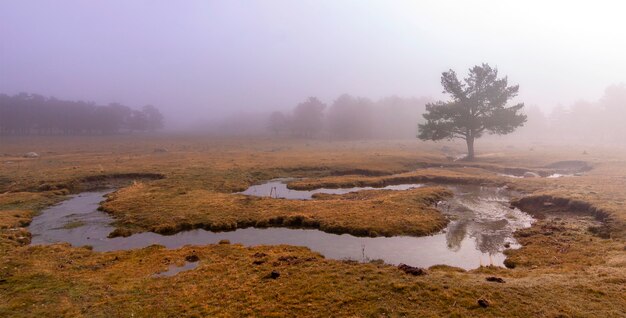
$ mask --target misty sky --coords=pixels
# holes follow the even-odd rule
[[[171,122],[180,123],[242,111],[288,109],[308,96],[316,96],[328,103],[344,92],[376,99],[388,95],[441,97],[440,73],[451,68],[464,75],[471,65],[488,62],[521,86],[519,100],[548,109],[560,103],[566,105],[580,99],[597,100],[609,84],[626,82],[626,5],[618,1],[234,1],[142,1],[138,0],[76,1],[59,0],[49,1],[1,0],[0,5],[0,93],[31,92],[68,99],[80,99],[106,103],[114,101],[136,107],[151,103],[160,107]]]

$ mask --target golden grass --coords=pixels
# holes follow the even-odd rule
[[[615,268],[594,269],[571,275],[538,271],[521,273],[504,269],[484,269],[468,273],[444,267],[433,268],[424,276],[410,276],[391,266],[380,264],[364,264],[326,260],[304,248],[284,246],[247,248],[237,245],[220,244],[200,247],[187,247],[173,251],[153,247],[127,252],[97,253],[84,249],[72,249],[61,245],[19,249],[4,258],[3,263],[12,269],[2,272],[6,280],[0,287],[4,301],[0,305],[0,316],[143,317],[190,316],[203,317],[238,317],[242,316],[285,317],[301,316],[312,317],[361,317],[400,316],[421,317],[454,316],[472,317],[588,316],[619,317],[626,309],[624,289],[625,276]],[[198,256],[201,262],[196,269],[167,278],[151,277],[174,263],[182,264],[185,257],[192,254]],[[484,278],[495,275],[504,279],[504,284],[488,282]],[[479,298],[489,299],[491,306],[483,309],[476,304]],[[274,270],[281,275],[276,279],[266,278]]]
[[[302,201],[228,194],[197,189],[179,193],[166,193],[155,184],[127,187],[109,195],[108,199],[102,206],[104,210],[112,214],[116,220],[117,234],[128,234],[139,231],[151,231],[164,234],[172,234],[178,231],[199,228],[216,231],[231,230],[253,226],[257,227],[282,226],[309,228],[317,228],[330,233],[349,233],[362,236],[421,235],[440,231],[448,221],[431,205],[451,194],[448,189],[435,187],[423,188],[400,192],[390,191],[373,191],[348,200],[343,196],[335,196],[331,199]]]
[[[451,168],[447,169],[439,168],[430,168],[390,175],[370,177],[355,175],[336,176],[309,178],[293,181],[288,184],[288,188],[304,190],[320,188],[331,188],[364,187],[368,186],[375,187],[383,187],[389,185],[418,183],[435,184],[472,184],[501,185],[505,184],[506,180],[490,175],[485,175],[485,171],[473,168]]]
[[[26,192],[8,193],[0,194],[0,254],[9,253],[13,247],[29,244],[31,235],[25,228],[30,222],[34,214],[41,209],[45,207],[60,201],[63,197],[64,192],[59,191],[55,193],[51,192],[34,193]]]

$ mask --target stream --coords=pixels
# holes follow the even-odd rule
[[[248,228],[225,232],[213,232],[200,229],[181,232],[173,235],[165,235],[149,232],[140,233],[127,237],[107,238],[108,234],[115,229],[111,224],[114,220],[107,214],[98,210],[99,204],[110,191],[84,192],[45,210],[33,219],[29,227],[32,237],[31,244],[37,245],[67,242],[74,246],[90,246],[96,251],[110,251],[135,249],[157,244],[173,249],[188,245],[214,244],[224,239],[247,246],[284,244],[307,247],[331,259],[364,261],[379,260],[392,264],[404,263],[412,266],[423,267],[441,264],[471,269],[484,265],[503,266],[505,245],[511,248],[519,247],[512,235],[515,230],[530,226],[533,220],[527,213],[509,207],[510,193],[504,188],[461,185],[448,187],[456,194],[452,199],[438,204],[438,208],[452,220],[444,230],[434,235],[419,237],[402,236],[388,237],[357,237],[347,234],[338,235],[312,229],[268,228]],[[250,187],[242,194],[267,196],[272,191],[278,198],[293,199],[310,199],[314,193],[344,193],[376,188],[318,189],[311,191],[299,191],[286,189],[285,180],[273,180],[267,183]],[[418,184],[412,184],[377,188],[398,191],[423,186]]]

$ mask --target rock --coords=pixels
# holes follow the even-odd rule
[[[540,175],[534,172],[528,171],[523,174],[524,179],[525,178],[536,178],[540,177]]]
[[[509,242],[506,242],[504,245],[505,248],[510,248],[510,246],[511,246]]]
[[[111,232],[108,236],[108,238],[121,237],[128,237],[132,235],[133,233],[133,232],[127,229],[116,228],[116,229]]]
[[[505,280],[503,278],[492,276],[486,278],[486,281],[493,282],[501,283],[505,283]]]
[[[507,268],[511,269],[515,268],[517,264],[513,261],[508,258],[506,259],[505,259],[503,263],[505,266]]]
[[[226,239],[223,239],[219,241],[218,244],[224,245],[229,244],[230,244],[230,241]]]
[[[265,263],[267,261],[263,260],[255,260],[254,262],[253,260],[253,265],[260,265]]]
[[[24,158],[39,158],[39,154],[35,152],[28,152],[23,155]]]
[[[195,262],[199,261],[199,257],[197,255],[193,254],[189,255],[188,254],[185,258],[186,261],[191,262]]]
[[[297,256],[280,256],[278,259],[279,262],[284,262],[289,264],[296,263],[298,258]]]
[[[268,255],[267,254],[260,252],[258,252],[254,254],[253,257],[258,258],[264,257]]]
[[[275,279],[279,278],[280,274],[278,271],[274,270],[271,273],[266,276],[266,278],[271,279]]]
[[[397,267],[401,270],[408,274],[415,275],[413,276],[418,276],[425,275],[426,273],[426,271],[422,268],[415,267],[404,264],[401,264]]]
[[[156,148],[152,151],[155,153],[166,153],[169,151],[165,148]]]
[[[480,307],[485,308],[489,307],[490,305],[489,301],[487,299],[481,298],[482,299],[478,299],[477,302]]]

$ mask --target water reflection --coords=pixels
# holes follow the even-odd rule
[[[530,226],[532,219],[529,215],[518,210],[509,208],[509,198],[511,194],[505,188],[491,187],[484,187],[477,185],[458,185],[454,186],[448,186],[455,194],[451,200],[439,203],[438,208],[452,219],[445,231],[446,243],[450,251],[458,251],[463,241],[468,238],[473,238],[476,242],[476,248],[483,253],[495,254],[503,251],[505,243],[516,246],[517,245],[511,234],[517,229]],[[240,194],[259,196],[267,196],[271,193],[274,197],[289,199],[310,200],[315,193],[340,194],[365,190],[405,190],[425,186],[421,184],[410,184],[392,185],[381,188],[363,187],[343,188],[335,189],[323,188],[312,190],[292,190],[287,188],[287,183],[291,179],[276,179],[265,183],[252,186]]]
[[[170,277],[175,275],[181,272],[188,271],[196,268],[199,264],[199,262],[190,262],[186,261],[182,266],[178,266],[175,264],[171,264],[168,266],[168,270],[158,273],[154,274],[153,277]]]
[[[462,243],[466,236],[467,230],[468,221],[464,220],[458,221],[451,221],[446,229],[446,242],[449,249],[456,252],[460,249]]]
[[[513,237],[513,232],[521,228],[529,227],[533,220],[529,215],[515,208],[508,206],[511,194],[504,188],[465,185],[450,187],[455,194],[454,198],[447,202],[448,206],[442,211],[454,219],[446,229],[446,237],[449,248],[453,250],[458,249],[464,239],[472,238],[476,243],[476,249],[484,253],[492,254],[501,253],[506,245],[518,246]]]

